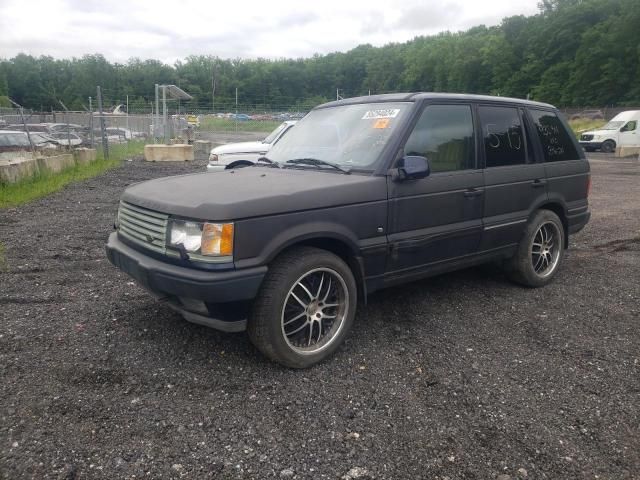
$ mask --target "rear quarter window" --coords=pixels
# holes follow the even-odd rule
[[[528,110],[532,118],[542,146],[545,161],[549,162],[573,160],[579,159],[580,157],[570,134],[566,129],[563,123],[555,113],[539,110]]]

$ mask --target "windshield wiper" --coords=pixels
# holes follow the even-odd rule
[[[300,165],[308,165],[315,166],[319,168],[322,166],[328,166],[340,171],[346,174],[351,174],[351,168],[345,168],[340,165],[336,163],[330,162],[324,160],[313,158],[299,158],[297,159],[286,160],[285,164]]]
[[[269,168],[270,167],[280,168],[280,164],[264,156],[257,158],[257,162],[260,162],[268,164]]]

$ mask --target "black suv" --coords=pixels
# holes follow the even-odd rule
[[[490,261],[502,261],[512,280],[534,288],[549,283],[561,264],[569,235],[581,230],[588,221],[589,163],[563,118],[554,106],[515,99],[451,94],[413,93],[362,97],[324,104],[312,110],[255,166],[240,169],[163,178],[129,186],[122,196],[115,229],[107,244],[108,259],[191,321],[227,331],[247,330],[252,341],[267,357],[290,367],[309,367],[333,353],[344,339],[354,319],[357,303],[381,288]]]

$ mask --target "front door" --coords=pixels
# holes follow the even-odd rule
[[[639,123],[636,119],[628,122],[620,129],[619,140],[619,146],[624,147],[640,147],[640,140]]]
[[[426,105],[404,148],[404,154],[425,156],[429,162],[431,173],[426,178],[400,182],[389,180],[389,231],[388,236],[391,252],[388,258],[387,273],[388,278],[410,276],[427,270],[441,261],[469,256],[477,251],[482,231],[483,183],[482,171],[477,168],[473,118],[471,105],[466,104]]]

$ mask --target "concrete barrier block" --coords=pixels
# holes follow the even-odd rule
[[[23,158],[19,161],[15,161],[11,163],[4,161],[0,162],[0,183],[14,183],[24,179],[29,178],[35,175],[39,172],[39,166],[37,161],[31,155],[31,158]]]
[[[620,147],[617,147],[615,156],[620,158],[627,157],[636,157],[640,156],[640,146],[624,146]]]
[[[85,165],[95,161],[97,157],[97,153],[96,149],[84,148],[78,148],[74,150],[73,154],[77,165]]]
[[[195,160],[208,160],[210,152],[213,147],[212,142],[204,140],[197,140],[193,142],[194,156]]]
[[[145,160],[154,162],[175,161],[194,161],[194,150],[192,145],[184,144],[167,145],[161,144],[156,145],[146,145],[144,151]]]
[[[64,154],[60,155],[46,157],[38,157],[37,160],[39,168],[41,172],[58,173],[65,169],[75,166],[75,163],[73,154]]]
[[[0,164],[6,164],[22,162],[22,161],[34,159],[34,154],[29,150],[12,150],[10,151],[0,151]]]

